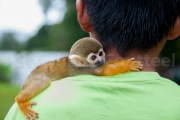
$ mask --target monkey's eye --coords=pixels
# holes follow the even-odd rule
[[[102,56],[103,54],[102,50],[100,53],[99,51],[99,56]]]
[[[90,58],[93,60],[97,59],[96,58],[96,56],[94,55]]]

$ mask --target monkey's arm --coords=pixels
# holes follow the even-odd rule
[[[34,111],[31,108],[32,105],[37,104],[34,102],[29,102],[30,99],[35,96],[43,90],[49,86],[52,80],[57,80],[67,76],[67,72],[68,66],[67,67],[68,58],[66,57],[56,61],[50,62],[42,65],[38,67],[34,70],[31,73],[25,82],[20,93],[16,96],[15,100],[16,100],[18,106],[24,115],[26,116],[27,120],[31,120],[35,118],[38,118],[38,114]]]
[[[130,59],[126,60],[112,61],[110,61],[106,62],[106,63],[95,70],[95,74],[99,76],[107,76],[114,75],[127,72],[132,71],[140,71],[138,70],[142,69],[143,65],[140,63],[142,62],[136,61],[135,62],[133,58]]]
[[[38,118],[38,114],[34,111],[31,109],[32,105],[34,105],[37,103],[35,102],[29,102],[30,99],[35,96],[44,89],[50,85],[50,79],[42,73],[43,74],[31,75],[30,75],[24,84],[21,92],[17,95],[15,99],[18,106],[21,111],[26,117],[26,119],[31,120],[31,118]]]

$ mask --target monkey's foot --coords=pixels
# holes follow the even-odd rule
[[[143,64],[139,61],[135,61],[135,59],[133,58],[131,58],[128,60],[129,62],[130,71],[138,71],[142,70],[143,66]]]
[[[23,103],[19,103],[18,105],[20,109],[23,113],[25,116],[27,120],[36,120],[34,119],[39,118],[38,113],[34,111],[30,108],[32,108],[32,105],[36,105],[38,103],[34,102],[27,102]]]

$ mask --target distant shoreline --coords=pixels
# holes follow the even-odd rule
[[[41,51],[29,52],[25,51],[17,53],[18,52],[12,51],[0,51],[0,64],[8,65],[11,66],[11,67],[13,71],[12,75],[11,82],[16,85],[22,85],[22,84],[27,77],[33,69],[39,65],[40,65],[49,61],[55,60],[63,57],[68,55],[70,53],[68,52],[63,52],[65,51],[60,52],[56,51]]]

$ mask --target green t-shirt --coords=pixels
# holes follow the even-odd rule
[[[62,80],[57,81],[53,82],[50,86],[38,95],[30,100],[37,102],[37,105],[33,105],[33,109],[39,113],[39,120],[180,120],[180,87],[175,83],[167,79],[161,77],[155,72],[130,72],[124,74],[106,77],[104,76],[100,77],[89,75],[81,75],[73,77],[69,77]],[[22,114],[15,103],[11,108],[6,117],[5,120],[25,120],[25,118]]]

